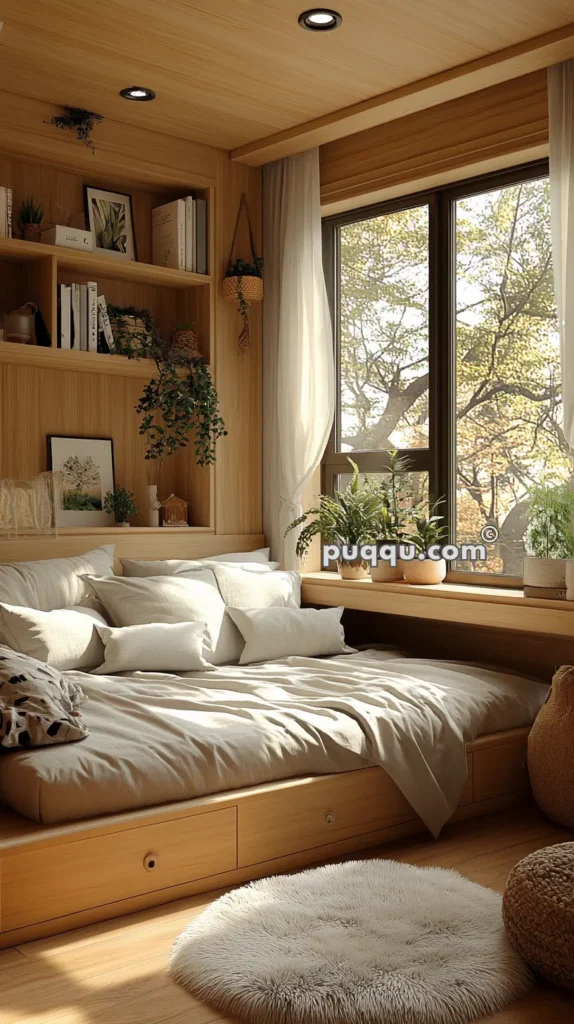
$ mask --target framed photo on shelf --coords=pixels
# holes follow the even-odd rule
[[[135,261],[137,257],[133,220],[131,195],[112,192],[84,185],[85,206],[88,228],[93,234],[94,250],[116,258]]]
[[[48,447],[48,469],[62,474],[62,481],[55,510],[55,527],[77,527],[114,526],[114,517],[103,510],[104,496],[109,491],[114,491],[114,473],[113,442],[111,438],[91,438],[56,435],[49,435],[47,439]]]

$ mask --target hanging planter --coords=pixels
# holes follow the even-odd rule
[[[263,259],[257,255],[246,195],[242,193],[226,273],[223,283],[223,297],[228,301],[235,303],[238,311],[243,319],[243,328],[238,337],[239,349],[244,352],[250,344],[249,313],[249,308],[252,303],[263,301],[263,282],[262,277]],[[249,263],[241,259],[232,259],[241,215],[244,210],[246,216],[249,232],[252,261]]]

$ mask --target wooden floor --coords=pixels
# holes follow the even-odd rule
[[[148,911],[0,952],[0,1021],[4,1024],[159,1024],[208,1024],[231,1021],[200,1003],[167,978],[166,958],[173,940],[185,926],[214,896],[199,896]],[[573,839],[571,834],[553,825],[532,809],[494,815],[448,827],[438,842],[423,838],[408,839],[364,854],[391,858],[413,864],[453,867],[475,882],[502,891],[509,869],[524,856],[540,847]],[[488,1020],[500,1024],[572,1024],[574,1017],[574,996],[542,983],[527,997]]]

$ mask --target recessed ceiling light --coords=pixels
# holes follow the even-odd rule
[[[120,91],[120,95],[124,98],[130,100],[144,102],[153,100],[157,96],[153,90],[143,87],[133,86],[125,88]]]
[[[311,31],[328,31],[339,27],[342,23],[342,16],[337,12],[333,10],[322,8],[306,10],[298,17],[298,22],[301,27]]]

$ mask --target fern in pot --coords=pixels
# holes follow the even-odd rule
[[[532,587],[556,592],[563,591],[566,585],[566,561],[574,557],[574,535],[572,527],[574,512],[574,492],[570,491],[566,483],[555,485],[543,483],[533,487],[530,491],[525,539],[526,554],[524,558],[523,579],[525,590]]]
[[[377,548],[384,546],[397,546],[410,540],[412,526],[417,508],[410,480],[409,470],[410,464],[408,459],[399,455],[397,451],[392,451],[389,456],[389,467],[381,482],[373,486],[372,491],[379,497],[379,514],[377,536]],[[403,580],[404,562],[399,558],[395,567],[388,560],[380,559],[375,566],[371,566],[371,577],[374,582],[390,582]]]
[[[426,585],[439,584],[444,580],[447,570],[446,560],[442,558],[436,559],[425,557],[428,549],[445,541],[447,534],[447,529],[442,523],[443,517],[436,512],[442,502],[440,499],[429,507],[429,515],[414,519],[415,530],[408,537],[408,542],[414,547],[415,557],[411,560],[404,560],[403,565],[403,574],[406,581],[411,584]]]
[[[374,542],[379,528],[380,497],[370,489],[361,486],[358,466],[349,458],[353,471],[351,482],[344,490],[335,492],[335,497],[320,494],[317,504],[291,523],[285,533],[306,523],[297,540],[296,553],[300,558],[305,555],[314,537],[320,534],[323,544],[337,545],[342,548],[360,547]],[[337,565],[342,579],[362,579],[368,575],[369,564],[358,556],[354,558],[340,558]]]

